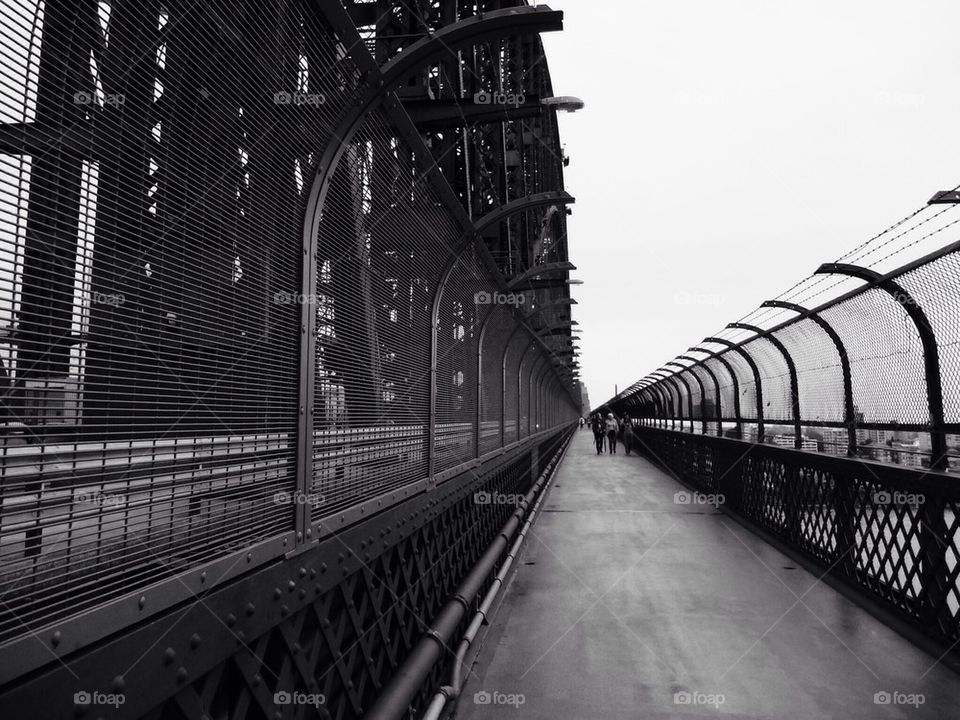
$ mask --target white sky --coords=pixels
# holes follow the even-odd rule
[[[561,137],[572,162],[566,170],[566,189],[578,199],[569,222],[570,256],[584,285],[574,287],[574,315],[582,329],[582,376],[595,406],[670,359],[748,312],[922,205],[937,191],[960,185],[960,93],[955,76],[960,8],[958,0],[687,0],[680,2],[641,0],[554,0],[549,6],[565,11],[565,31],[543,34],[556,95],[579,95],[586,103],[585,111],[561,117]]]

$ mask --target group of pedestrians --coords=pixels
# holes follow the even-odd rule
[[[605,450],[611,454],[616,454],[618,437],[622,440],[627,456],[631,453],[635,439],[630,418],[626,415],[619,419],[610,411],[605,418],[600,412],[592,414],[588,423],[582,416],[580,420],[581,431],[587,424],[591,429],[595,438],[597,454],[602,454]]]

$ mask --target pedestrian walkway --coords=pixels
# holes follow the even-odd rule
[[[464,690],[457,717],[463,720],[600,720],[692,717],[770,719],[945,719],[960,717],[960,681],[954,673],[714,507],[682,503],[684,487],[644,458],[624,454],[596,456],[591,433],[578,430],[530,538]]]

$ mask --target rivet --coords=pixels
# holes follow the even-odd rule
[[[275,599],[279,599],[282,595],[282,590],[278,587],[274,589],[274,597]]]
[[[58,647],[62,639],[61,631],[57,631],[52,634],[51,641],[53,647]]]
[[[177,671],[176,675],[178,682],[184,682],[188,677],[188,672],[185,667],[181,666]]]
[[[113,690],[117,693],[122,693],[124,689],[125,685],[125,681],[123,675],[117,675],[113,680],[112,686]]]
[[[176,658],[176,651],[171,647],[167,647],[164,652],[163,657],[164,664],[167,665],[171,664]]]
[[[141,610],[145,607],[146,603],[146,598],[145,596],[141,596],[138,601],[139,607]]]
[[[317,574],[317,572],[316,568],[311,568],[310,571],[310,576],[311,578],[315,578]]]
[[[196,649],[201,643],[201,638],[198,633],[194,633],[190,639],[190,645],[192,649]]]
[[[292,592],[296,587],[296,583],[292,580],[290,580],[287,585],[288,589],[288,591]]]
[[[285,604],[281,606],[281,615],[286,616],[289,612],[289,608]]]
[[[260,674],[255,674],[252,679],[252,684],[255,688],[256,687],[260,685],[262,681],[262,676],[261,678]]]
[[[322,562],[320,566],[320,572],[322,573],[326,572],[327,568],[327,564],[324,562]]]
[[[301,578],[305,577],[307,572],[306,568],[302,567],[300,567],[298,573]]]
[[[232,627],[236,624],[237,620],[236,616],[232,612],[227,616],[226,620],[228,627]]]
[[[299,597],[302,599],[306,597],[307,592],[305,589],[301,589],[299,593]]]
[[[205,571],[201,573],[200,578],[201,583],[204,583],[206,579],[207,574]]]
[[[253,615],[255,611],[255,605],[252,603],[248,603],[246,607],[246,612],[248,616]]]

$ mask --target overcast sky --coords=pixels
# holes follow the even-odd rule
[[[688,0],[681,2],[638,0],[553,0],[551,7],[565,11],[565,31],[543,35],[556,94],[581,96],[586,110],[561,117],[561,136],[572,164],[566,170],[566,187],[577,199],[569,225],[570,256],[585,284],[574,288],[582,337],[582,374],[594,406],[696,343],[735,320],[923,204],[936,191],[960,184],[960,95],[955,76],[960,7],[956,0],[803,0]]]

